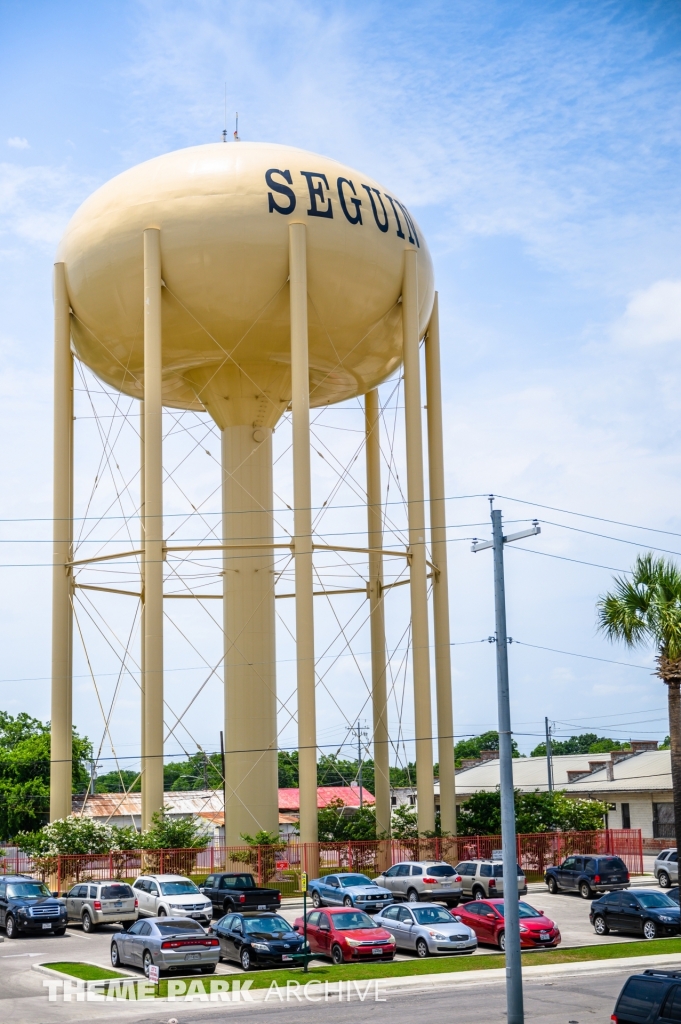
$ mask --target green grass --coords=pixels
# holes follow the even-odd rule
[[[108,968],[104,968],[94,965],[78,962],[57,962],[53,963],[45,963],[41,965],[50,969],[75,978],[86,981],[96,981],[122,978],[127,976],[119,972]]]
[[[506,966],[503,953],[481,956],[450,956],[386,963],[353,963],[340,966],[328,965],[315,965],[305,974],[301,968],[253,972],[226,976],[193,974],[182,978],[187,981],[199,978],[208,986],[211,979],[252,981],[251,990],[267,988],[274,982],[284,987],[289,980],[303,984],[307,981],[355,981],[483,971]],[[616,943],[542,951],[529,951],[523,958],[523,966],[529,969],[533,966],[624,959],[637,956],[659,956],[672,953],[681,953],[681,937],[643,942]],[[63,962],[42,965],[67,975],[87,981],[97,981],[124,977],[118,972],[82,963]],[[168,992],[168,978],[161,978],[157,995],[164,998]]]

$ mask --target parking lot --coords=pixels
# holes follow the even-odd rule
[[[12,940],[5,940],[0,946],[0,976],[6,979],[9,967],[13,975],[20,975],[34,964],[59,960],[82,960],[105,966],[110,964],[110,942],[119,926],[105,925],[86,936],[80,926],[70,925],[64,937],[46,936],[21,936]],[[610,934],[599,938],[595,936],[588,919],[590,903],[573,894],[550,895],[543,885],[533,886],[524,900],[536,908],[542,910],[555,921],[561,931],[563,947],[637,940],[635,936]],[[280,912],[291,923],[302,914],[302,899],[284,901]],[[222,962],[217,968],[217,974],[241,973],[239,964]],[[472,955],[481,956],[497,952],[495,948],[482,946]],[[411,959],[410,955],[398,951],[396,959]],[[133,968],[129,968],[131,974],[142,973]],[[652,879],[649,888],[657,888]]]

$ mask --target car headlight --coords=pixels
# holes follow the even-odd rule
[[[521,933],[526,933],[530,930],[527,927],[520,925],[519,929]]]
[[[449,937],[445,935],[435,931],[429,929],[429,935],[437,940],[442,941],[447,941]]]
[[[666,923],[670,923],[674,921],[674,920],[675,919],[670,916],[666,915],[659,915],[659,920]]]
[[[22,907],[18,909],[18,915],[21,916],[26,916],[30,913],[29,912],[28,908]]]
[[[253,949],[259,952],[269,952],[269,947],[266,943],[260,942],[253,942],[252,945]]]
[[[349,946],[354,947],[358,947],[361,945],[361,941],[349,938],[346,938],[346,941]]]

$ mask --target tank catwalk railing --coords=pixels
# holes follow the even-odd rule
[[[173,873],[192,877],[199,882],[216,871],[251,872],[259,885],[277,888],[285,895],[300,893],[300,874],[317,864],[320,875],[354,870],[375,877],[393,864],[409,860],[430,860],[443,861],[455,866],[463,860],[488,859],[501,847],[501,836],[478,836],[306,844],[291,840],[265,846],[233,846],[213,845],[200,849],[179,849],[114,851],[104,854],[63,855],[32,858],[13,846],[0,847],[0,872],[7,874],[30,874],[45,880],[53,890],[63,893],[80,881],[115,878],[133,881],[141,873]],[[529,882],[542,881],[546,868],[560,864],[568,855],[616,855],[622,859],[631,875],[643,875],[643,842],[641,830],[607,830],[586,832],[550,832],[517,836],[518,863]]]

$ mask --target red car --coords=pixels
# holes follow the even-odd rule
[[[311,952],[330,957],[335,965],[350,961],[365,960],[385,961],[393,959],[396,947],[394,938],[390,932],[379,926],[363,911],[350,908],[340,907],[312,911],[307,918],[307,937]],[[304,922],[302,917],[297,919],[293,926],[295,931],[302,935]]]
[[[500,949],[505,950],[504,911],[504,899],[495,898],[486,900],[473,901],[458,907],[454,916],[470,927],[476,934],[479,942],[497,945]],[[554,922],[539,911],[524,902],[519,902],[521,948],[555,947],[561,942],[561,935]]]

